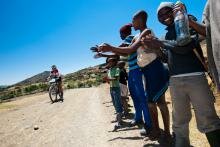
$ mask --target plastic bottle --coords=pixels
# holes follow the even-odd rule
[[[182,9],[178,9],[175,15],[174,19],[176,34],[176,39],[179,46],[183,46],[188,44],[191,40],[189,29],[189,22],[188,17],[185,6],[184,5],[181,1],[177,1],[175,7],[176,8],[180,8]]]

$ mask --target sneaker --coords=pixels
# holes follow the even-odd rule
[[[115,120],[112,120],[111,123],[116,123],[117,122],[116,118]]]
[[[118,113],[117,112],[116,117],[117,122],[121,123],[122,121],[122,113]]]
[[[140,135],[143,136],[150,136],[148,135],[152,132],[152,128],[146,127],[144,126],[140,131]]]
[[[121,128],[121,124],[119,123],[117,123],[114,127],[113,132],[114,132]]]
[[[152,140],[157,139],[155,138],[159,138],[161,133],[160,134],[160,130],[158,130],[148,127],[145,125],[144,126],[141,130],[140,133],[141,136],[147,136]]]
[[[133,126],[144,124],[143,123],[142,119],[141,121],[132,120],[129,124],[130,127],[134,127]]]

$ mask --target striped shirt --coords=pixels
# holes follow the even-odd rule
[[[128,60],[129,70],[133,70],[139,68],[139,66],[137,64],[137,52],[133,53],[128,56]],[[130,35],[129,36],[125,38],[124,43],[130,45],[134,37],[135,36]]]

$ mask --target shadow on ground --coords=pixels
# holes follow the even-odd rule
[[[112,141],[120,139],[123,140],[141,140],[145,138],[142,137],[137,136],[133,137],[117,137],[109,140],[107,141]]]

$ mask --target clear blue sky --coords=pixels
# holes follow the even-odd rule
[[[148,27],[152,28],[157,36],[161,36],[165,33],[164,28],[158,21],[156,15],[156,11],[159,4],[163,0],[0,0],[0,85],[9,84],[13,84],[24,79],[46,70],[50,70],[51,64],[56,64],[63,75],[83,68],[99,64],[104,62],[104,59],[93,60],[93,55],[89,50],[90,47],[98,43],[106,42],[117,45],[121,42],[118,31],[121,26],[131,21],[132,15],[139,10],[145,10],[149,13]],[[206,0],[182,0],[188,8],[189,13],[194,14],[200,21]]]

